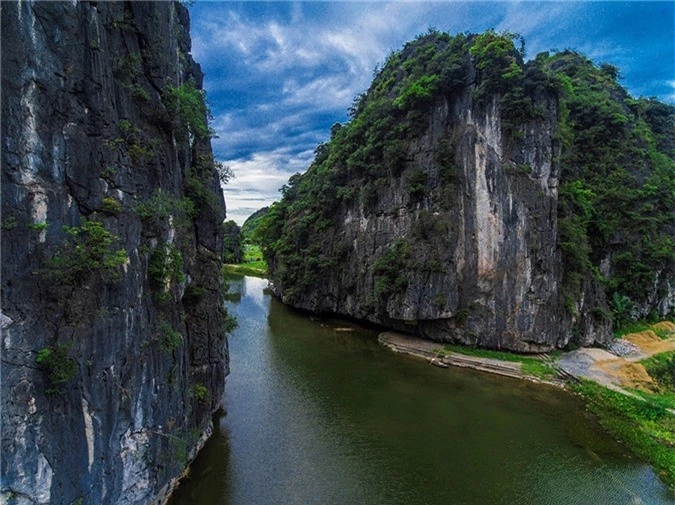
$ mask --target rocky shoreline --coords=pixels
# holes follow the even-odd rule
[[[432,365],[443,367],[453,366],[472,369],[488,373],[564,388],[564,381],[560,379],[543,379],[523,372],[521,364],[517,362],[477,356],[472,356],[454,352],[439,352],[439,343],[395,332],[382,332],[378,338],[379,343],[395,352],[405,354],[428,361]]]
[[[526,359],[539,359],[554,371],[557,377],[544,379],[524,372],[521,362],[488,357],[478,356],[442,350],[442,344],[401,333],[389,331],[381,333],[378,338],[379,342],[393,351],[423,359],[434,365],[442,367],[453,366],[474,369],[480,371],[564,388],[567,381],[589,380],[607,388],[634,398],[636,396],[625,388],[643,388],[649,386],[649,378],[639,361],[655,354],[675,350],[675,324],[670,323],[667,330],[672,333],[667,339],[660,339],[650,330],[627,335],[615,342],[625,342],[625,345],[612,346],[607,350],[596,348],[582,348],[566,353],[554,360],[548,354],[536,354]],[[623,348],[630,348],[631,352],[626,354]],[[505,356],[520,356],[511,354],[504,353]]]

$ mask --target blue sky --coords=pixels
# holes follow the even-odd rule
[[[389,53],[430,27],[449,32],[481,32],[489,28],[518,32],[525,37],[528,58],[544,50],[570,48],[583,53],[596,62],[607,62],[620,67],[624,84],[634,96],[654,96],[675,104],[675,2],[374,2],[219,2],[200,0],[191,6],[193,54],[206,74],[204,85],[214,118],[212,126],[218,136],[213,142],[216,158],[229,164],[237,176],[224,188],[229,218],[241,224],[249,214],[279,198],[278,190],[293,173],[306,170],[318,143],[328,140],[331,124],[345,121],[353,98],[367,89],[376,66],[384,61]]]

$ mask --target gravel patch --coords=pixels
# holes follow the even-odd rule
[[[623,339],[616,339],[609,345],[608,350],[611,353],[617,356],[621,357],[633,354],[640,354],[640,349],[633,343]]]

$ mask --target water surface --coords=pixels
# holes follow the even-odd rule
[[[634,458],[603,432],[578,399],[559,390],[463,369],[442,369],[394,353],[378,345],[375,332],[347,322],[308,318],[264,294],[265,280],[248,277],[231,281],[231,291],[242,294],[238,302],[227,304],[240,323],[230,339],[231,367],[223,399],[224,413],[215,420],[215,432],[192,466],[190,477],[175,493],[170,505],[343,504],[403,505],[520,504],[545,505],[672,504],[674,497],[647,466]]]

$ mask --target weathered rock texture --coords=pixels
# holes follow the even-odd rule
[[[443,97],[429,110],[426,130],[408,145],[406,167],[401,174],[389,174],[378,182],[377,202],[369,207],[357,199],[340,207],[338,224],[333,231],[335,237],[322,252],[329,256],[338,255],[343,243],[351,246],[339,269],[326,271],[317,285],[305,288],[294,298],[285,297],[285,285],[272,275],[275,291],[284,301],[304,309],[348,315],[430,338],[519,351],[542,351],[567,344],[572,321],[565,316],[559,289],[562,273],[555,241],[558,168],[552,159],[559,154],[560,145],[551,139],[557,128],[555,99],[541,101],[547,111],[546,118],[521,126],[522,139],[507,143],[502,135],[499,106],[496,97],[485,107],[472,107],[470,86],[459,97]],[[406,287],[383,300],[377,296],[375,262],[400,239],[406,242],[407,252],[401,252],[400,275],[406,277]],[[443,192],[436,160],[441,143],[454,138],[455,148],[456,183]],[[409,193],[407,174],[421,166],[427,175],[425,195],[417,199]],[[608,335],[606,328],[595,328],[590,318],[587,329],[588,343],[605,340]],[[395,280],[390,276],[380,282],[390,283]]]
[[[588,266],[578,274],[566,268],[558,230],[561,143],[558,79],[546,65],[546,57],[524,65],[515,50],[490,56],[490,48],[511,43],[494,34],[466,37],[432,33],[406,45],[401,52],[393,54],[374,80],[368,92],[355,101],[350,124],[334,126],[330,142],[318,147],[316,160],[303,176],[294,176],[283,190],[284,199],[270,209],[264,228],[267,255],[275,293],[287,304],[307,310],[351,316],[432,339],[517,351],[538,352],[566,346],[571,340],[579,345],[605,344],[611,336],[610,312],[603,286]],[[473,43],[497,39],[480,56]]]
[[[222,250],[222,224],[225,208],[208,140],[188,130],[178,108],[170,106],[170,91],[192,79],[199,90],[203,74],[190,56],[189,20],[186,8],[171,2],[24,2],[2,3],[2,494],[9,503],[143,504],[161,500],[210,430],[211,415],[219,403],[229,366],[219,278]],[[74,240],[62,227],[81,227],[87,222],[101,223],[108,237],[120,239],[109,247],[126,252],[122,267],[72,266],[73,279],[54,258],[79,257]],[[57,361],[36,363],[40,350],[67,352]],[[63,382],[53,373],[65,369]],[[91,245],[85,232],[81,247]]]

